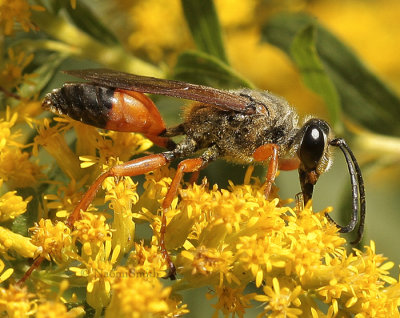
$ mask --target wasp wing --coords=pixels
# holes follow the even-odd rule
[[[248,98],[228,92],[228,91],[217,89],[201,85],[192,84],[179,81],[162,79],[137,75],[105,69],[88,69],[84,70],[69,70],[64,72],[70,75],[87,80],[93,83],[103,86],[122,89],[144,93],[163,95],[197,101],[212,105],[224,110],[232,110],[241,112],[252,111],[248,107],[251,102]]]

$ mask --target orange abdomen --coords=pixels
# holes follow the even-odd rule
[[[117,89],[115,89],[112,99],[111,107],[108,113],[108,118],[104,128],[117,131],[134,132],[138,132],[150,135],[157,136],[165,130],[165,124],[158,110],[150,98],[141,93]]]
[[[52,92],[46,95],[43,105],[50,110],[57,113],[66,115],[74,119],[96,127],[125,132],[135,132],[142,133],[153,140],[159,140],[163,137],[158,137],[165,129],[165,124],[158,110],[150,98],[141,93],[113,88],[100,86],[88,83],[66,83],[62,88],[53,90]]]

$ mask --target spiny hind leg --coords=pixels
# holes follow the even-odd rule
[[[172,160],[172,158],[167,158],[169,157],[162,153],[160,154],[155,154],[132,160],[122,164],[114,166],[107,171],[100,175],[93,183],[89,188],[79,203],[75,208],[67,220],[67,223],[70,228],[72,228],[75,222],[80,219],[81,216],[80,211],[86,211],[90,204],[93,200],[95,198],[96,194],[104,180],[108,177],[112,177],[135,176],[147,173],[156,169],[166,164]]]
[[[67,220],[67,225],[71,228],[73,228],[75,222],[81,218],[81,211],[86,211],[90,204],[96,196],[96,194],[104,180],[108,177],[136,176],[137,175],[143,174],[156,169],[166,164],[172,159],[162,154],[156,154],[133,160],[120,165],[115,166],[99,176],[89,188],[79,203],[75,208]],[[38,268],[44,259],[44,256],[39,256],[34,262],[24,275],[17,283],[21,285],[28,279],[33,271]]]
[[[196,158],[186,159],[180,162],[178,165],[176,173],[171,183],[168,191],[162,204],[162,215],[159,244],[160,248],[165,260],[168,265],[169,269],[168,277],[175,280],[176,273],[176,269],[167,250],[165,241],[165,237],[167,225],[166,214],[171,205],[172,201],[176,197],[177,191],[183,177],[184,173],[194,173],[198,172],[201,168],[205,167],[209,162],[217,158],[219,154],[218,150],[215,146],[209,148],[204,152],[200,158]]]

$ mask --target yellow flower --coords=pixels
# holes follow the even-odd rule
[[[143,317],[148,316],[165,317],[167,316],[174,317],[182,315],[188,312],[185,305],[181,306],[180,302],[170,298],[171,294],[171,287],[164,288],[158,279],[148,279],[129,276],[129,272],[121,271],[120,273],[112,286],[113,293],[110,305],[106,309],[105,317]]]
[[[0,150],[2,150],[7,146],[14,146],[18,147],[22,145],[19,144],[14,140],[19,137],[20,133],[16,133],[11,131],[12,128],[15,124],[18,118],[18,114],[16,113],[11,114],[10,110],[11,109],[7,108],[5,116],[5,118],[0,118]]]
[[[167,213],[167,229],[166,244],[177,267],[180,281],[172,287],[178,290],[206,285],[217,285],[218,302],[215,307],[226,315],[233,313],[240,315],[250,306],[249,300],[254,298],[265,303],[263,315],[288,316],[317,315],[321,314],[316,298],[329,305],[329,315],[353,313],[396,313],[400,284],[386,273],[392,263],[385,263],[372,246],[364,253],[357,251],[347,256],[344,247],[345,240],[339,236],[337,228],[326,219],[325,214],[329,209],[314,214],[309,205],[299,211],[283,205],[277,197],[271,201],[265,200],[261,183],[255,179],[251,184],[249,174],[244,185],[230,184],[229,189],[209,188],[206,180],[200,185],[190,185],[180,190]],[[105,306],[107,315],[114,311],[124,316],[133,311],[130,290],[151,288],[144,279],[157,279],[164,276],[166,269],[165,261],[159,251],[157,242],[161,221],[160,208],[175,170],[164,167],[146,175],[143,194],[139,196],[136,191],[136,186],[130,178],[121,178],[117,183],[115,178],[107,178],[103,184],[110,207],[114,212],[114,221],[109,228],[104,217],[84,212],[66,245],[72,244],[63,254],[72,255],[73,246],[79,240],[82,244],[82,256],[73,255],[83,265],[68,268],[78,276],[86,278],[87,302],[99,313]],[[151,283],[154,310],[167,313],[185,311],[169,298],[171,290],[161,291]],[[153,234],[149,247],[134,241],[135,224],[132,218],[147,222],[153,229]],[[263,287],[264,295],[243,295],[244,288],[255,281],[256,286]],[[57,254],[63,247],[46,245],[46,239],[42,239],[42,256]],[[134,304],[147,303],[151,293],[144,292]],[[121,266],[121,258],[133,249],[125,266]],[[115,160],[110,158],[101,166],[107,170]],[[112,244],[110,238],[119,235],[121,239]],[[138,310],[150,310],[146,307],[139,305]],[[104,160],[100,157],[93,160],[100,163]],[[42,220],[42,227],[51,222]],[[126,305],[124,298],[131,300]],[[156,299],[165,292],[161,300]]]
[[[273,289],[269,286],[265,286],[264,288],[265,295],[259,295],[255,296],[255,300],[268,303],[264,308],[264,313],[266,317],[280,317],[297,318],[302,314],[302,310],[293,307],[299,307],[301,303],[299,296],[302,292],[301,286],[293,287],[295,286],[281,288],[280,283],[277,278],[273,278],[272,281]],[[258,316],[261,317],[262,313]]]
[[[31,228],[32,235],[31,240],[33,244],[39,247],[36,254],[41,256],[49,260],[53,260],[58,263],[63,263],[67,261],[72,254],[74,247],[72,244],[71,230],[62,222],[56,222],[54,225],[50,219],[42,219]]]
[[[189,35],[187,29],[182,27],[185,23],[181,10],[180,2],[176,0],[143,0],[132,3],[129,2],[122,5],[127,7],[134,23],[134,30],[128,38],[128,43],[130,47],[138,52],[145,52],[153,61],[160,61],[163,56],[169,52],[176,52],[178,48],[184,47],[189,41]]]
[[[46,211],[53,210],[57,211],[56,216],[60,218],[66,218],[79,202],[82,197],[80,190],[87,181],[87,178],[84,177],[77,182],[75,179],[71,179],[68,185],[65,186],[63,183],[56,181],[50,182],[48,183],[52,184],[57,187],[57,194],[44,194],[44,205]]]
[[[100,152],[100,156],[106,158],[113,157],[118,158],[122,161],[127,161],[133,156],[142,153],[150,148],[153,144],[150,140],[137,133],[133,133],[110,131],[100,132],[100,135],[104,138],[98,139],[98,143],[96,147]]]
[[[38,247],[31,243],[30,239],[14,232],[4,227],[0,227],[0,254],[4,254],[8,251],[14,251],[23,257],[27,258],[31,258],[35,255],[38,250]]]
[[[127,263],[131,276],[142,277],[154,277],[158,278],[165,277],[167,268],[163,256],[159,253],[157,244],[155,244],[156,240],[154,239],[151,241],[154,242],[150,247],[144,245],[143,241],[140,242],[140,244],[136,243],[134,245],[134,250],[129,256]]]
[[[12,131],[12,129],[16,122],[18,117],[19,116],[15,113],[11,115],[9,109],[7,109],[5,118],[0,119],[0,179],[7,183],[8,188],[17,188],[31,186],[36,183],[38,179],[42,176],[39,166],[31,161],[30,160],[30,153],[21,150],[24,146],[16,141],[20,137],[21,133]]]
[[[68,312],[66,306],[62,303],[60,302],[48,301],[46,302],[41,304],[37,307],[36,318],[72,318],[81,317],[83,316],[85,312],[84,311],[81,307],[77,307],[72,309]]]
[[[65,121],[69,123],[69,127],[74,129],[77,136],[76,153],[80,155],[89,156],[93,156],[98,155],[98,162],[105,164],[109,164],[109,158],[112,157],[121,159],[123,161],[127,161],[133,156],[143,152],[152,146],[153,144],[150,140],[137,133],[120,132],[112,131],[104,131],[77,121],[62,118],[61,122]]]
[[[232,273],[232,269],[234,261],[234,257],[233,252],[229,250],[225,251],[220,251],[213,248],[206,248],[205,246],[201,246],[194,250],[182,251],[180,255],[182,259],[177,261],[177,265],[182,268],[179,272],[190,282],[197,285],[208,284],[213,281],[218,282],[218,286],[222,286],[225,277],[228,283],[235,282],[238,286],[241,283],[236,276]]]
[[[31,14],[31,10],[41,11],[45,9],[41,6],[35,5],[31,5],[25,0],[16,0],[14,1],[2,1],[0,4],[0,19],[1,23],[0,25],[5,35],[9,35],[13,33],[14,29],[14,23],[17,22],[21,25],[24,31],[27,32],[31,29],[35,29],[35,27],[30,20]]]
[[[114,265],[118,258],[120,251],[120,247],[117,245],[111,253],[111,241],[105,241],[101,246],[98,252],[95,256],[95,258],[91,258],[86,262],[82,260],[86,268],[72,267],[68,268],[72,271],[79,277],[86,277],[88,282],[86,289],[87,293],[86,300],[87,303],[98,311],[109,304],[110,298],[111,284],[115,277],[115,270]]]
[[[53,127],[50,127],[50,123],[48,119],[44,119],[42,123],[39,124],[37,128],[38,134],[34,140],[34,149],[33,153],[37,155],[38,153],[38,145],[43,146],[55,159],[58,165],[66,175],[75,180],[80,180],[83,174],[78,157],[69,147],[64,138],[64,134],[71,126],[62,121]]]
[[[138,202],[134,208],[135,211],[140,211],[141,209],[145,209],[154,213],[157,211],[168,190],[169,184],[170,184],[175,173],[175,169],[170,169],[166,166],[146,174],[146,179],[143,185],[144,191],[141,195]],[[134,217],[144,219],[148,221],[150,220],[138,214]]]
[[[237,316],[243,318],[246,309],[251,307],[250,300],[254,298],[255,294],[253,293],[245,295],[243,294],[244,286],[237,288],[232,288],[228,286],[217,286],[215,295],[210,293],[206,294],[206,298],[210,299],[214,297],[218,297],[218,303],[212,306],[217,309],[216,310],[212,318],[218,318],[218,312],[221,310],[225,317],[228,317],[231,313],[233,318],[236,314]]]
[[[2,68],[0,74],[0,86],[7,91],[10,92],[24,82],[28,81],[36,76],[33,74],[29,74],[23,73],[24,69],[32,62],[34,56],[31,54],[27,55],[25,52],[21,51],[16,54],[13,49],[8,49],[8,58],[5,64]],[[5,8],[1,3],[0,5],[0,21],[6,21],[1,18],[2,12]],[[16,0],[15,3],[22,1],[20,0]],[[0,22],[0,29],[2,23]],[[1,2],[6,3],[8,2]]]
[[[105,201],[110,201],[109,205],[113,212],[113,220],[112,227],[115,231],[112,238],[113,246],[119,245],[121,249],[121,253],[124,254],[131,249],[134,243],[135,227],[135,223],[133,220],[132,206],[138,201],[138,195],[136,192],[136,185],[129,176],[116,182],[114,178],[107,178],[103,183],[103,187],[106,191]]]
[[[394,316],[398,311],[398,297],[393,295],[389,296],[388,289],[400,291],[400,285],[395,279],[389,276],[388,270],[393,267],[393,263],[389,262],[385,263],[386,258],[380,255],[375,254],[375,245],[372,241],[370,245],[366,247],[366,252],[355,251],[355,254],[346,254],[344,250],[340,258],[330,262],[329,272],[323,273],[322,271],[319,276],[319,284],[326,279],[324,286],[317,289],[318,293],[326,303],[330,303],[329,311],[335,314],[339,313],[339,303],[343,306],[350,312],[355,314],[362,313],[368,316]],[[321,271],[328,268],[320,269]]]
[[[35,300],[31,300],[34,298],[34,294],[28,292],[27,287],[20,287],[16,285],[11,285],[6,289],[0,287],[0,314],[4,315],[5,314],[11,318],[17,318],[28,317],[36,312],[36,304]]]
[[[58,282],[57,286],[59,289],[57,293],[51,292],[45,288],[41,291],[41,286],[35,286],[37,291],[37,296],[39,296],[38,304],[36,312],[35,317],[48,318],[74,318],[84,316],[85,312],[82,307],[75,307],[68,311],[65,304],[66,300],[61,295],[68,289],[69,285],[68,280],[63,280],[60,282]]]
[[[41,168],[35,163],[30,161],[30,154],[27,152],[22,152],[20,149],[16,148],[7,147],[1,151],[0,156],[0,176],[7,184],[11,188],[19,188],[28,187],[36,184],[39,178],[42,177]]]
[[[1,258],[0,259],[0,284],[6,280],[11,276],[14,271],[12,268],[9,268],[3,272],[5,265]]]
[[[253,21],[255,13],[256,6],[258,1],[254,0],[248,0],[244,1],[238,0],[217,0],[215,2],[216,8],[218,12],[221,23],[225,28],[232,28],[247,24]]]
[[[267,274],[272,271],[273,267],[281,268],[281,267],[285,266],[285,252],[279,244],[280,237],[274,233],[274,237],[267,236],[263,238],[258,238],[256,234],[250,237],[240,237],[240,242],[237,246],[240,257],[240,261],[245,269],[250,271],[255,279],[256,285],[257,287],[261,286],[263,280]]]
[[[206,178],[202,185],[189,185],[187,189],[180,190],[180,195],[181,199],[178,204],[177,200],[174,200],[172,207],[167,214],[167,219],[169,220],[166,235],[166,243],[168,248],[175,248],[181,246],[189,239],[193,238],[198,239],[198,236],[202,230],[208,223],[206,219],[210,214],[211,208],[215,205],[213,193],[207,189]],[[214,233],[214,238],[216,234]]]
[[[0,197],[0,222],[3,222],[14,219],[18,216],[26,212],[27,205],[32,198],[31,196],[24,200],[21,196],[16,195],[16,191],[9,191]],[[0,188],[2,183],[0,179]]]
[[[82,212],[81,214],[82,218],[74,223],[74,229],[71,235],[83,244],[82,249],[82,258],[87,259],[84,257],[89,257],[98,253],[100,248],[105,241],[109,241],[112,237],[112,233],[108,224],[105,223],[106,220],[104,216],[100,215],[95,215],[91,213],[86,213]]]

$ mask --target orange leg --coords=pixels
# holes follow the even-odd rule
[[[155,154],[140,158],[113,167],[99,176],[90,187],[73,211],[67,220],[67,225],[72,229],[75,222],[80,219],[81,215],[80,216],[81,210],[85,212],[93,200],[103,181],[108,177],[134,176],[143,174],[154,170],[166,164],[170,161],[162,154]],[[26,281],[34,270],[38,268],[44,259],[44,256],[39,256],[24,275],[17,283],[21,285]],[[168,258],[165,258],[169,265],[171,262],[167,253]],[[162,248],[163,255],[166,253],[164,245]],[[173,197],[169,201],[171,203]]]
[[[200,171],[198,170],[196,171],[194,171],[191,176],[189,182],[190,184],[194,184],[197,183],[200,173]]]
[[[24,283],[30,276],[34,270],[38,268],[45,258],[42,256],[38,256],[40,257],[37,257],[30,267],[24,275],[17,283],[17,285],[22,286]]]
[[[298,169],[300,164],[300,160],[296,157],[295,158],[285,159],[279,159],[279,170],[289,171],[292,170]]]
[[[79,203],[75,208],[69,217],[67,221],[68,226],[72,229],[74,222],[80,219],[80,211],[86,211],[90,204],[93,200],[103,181],[108,177],[117,176],[115,177],[130,176],[135,176],[147,173],[156,169],[168,163],[170,161],[162,154],[155,154],[133,160],[120,165],[116,165],[106,172],[100,175],[94,182],[90,187],[83,197]]]
[[[184,160],[178,164],[177,171],[172,181],[169,189],[166,195],[162,204],[162,220],[160,232],[160,238],[159,245],[164,258],[169,268],[169,272],[167,278],[175,279],[176,271],[175,265],[173,263],[166,248],[165,241],[165,236],[167,224],[166,223],[166,214],[176,194],[184,173],[191,172],[195,172],[199,170],[204,164],[204,160],[200,158],[193,158]]]
[[[170,161],[162,154],[156,154],[133,160],[113,167],[108,171],[98,177],[85,194],[70,216],[67,221],[68,225],[72,228],[75,221],[80,220],[80,212],[81,210],[85,211],[93,200],[102,183],[107,177],[116,176],[134,176],[146,173],[156,169],[166,164]],[[198,158],[194,159],[188,159],[181,162],[178,166],[176,174],[171,183],[170,187],[162,204],[163,215],[162,216],[162,222],[160,232],[160,240],[159,244],[161,252],[169,268],[169,273],[168,277],[174,279],[176,272],[175,267],[170,257],[165,245],[166,219],[165,213],[171,205],[172,201],[176,195],[180,182],[185,172],[194,172],[200,169],[204,163],[203,159]]]
[[[264,183],[264,193],[266,198],[268,199],[271,189],[273,183],[275,179],[278,168],[278,160],[279,146],[275,144],[265,144],[256,149],[253,155],[254,159],[261,162],[269,159],[268,167],[268,171],[266,175],[266,179]]]

